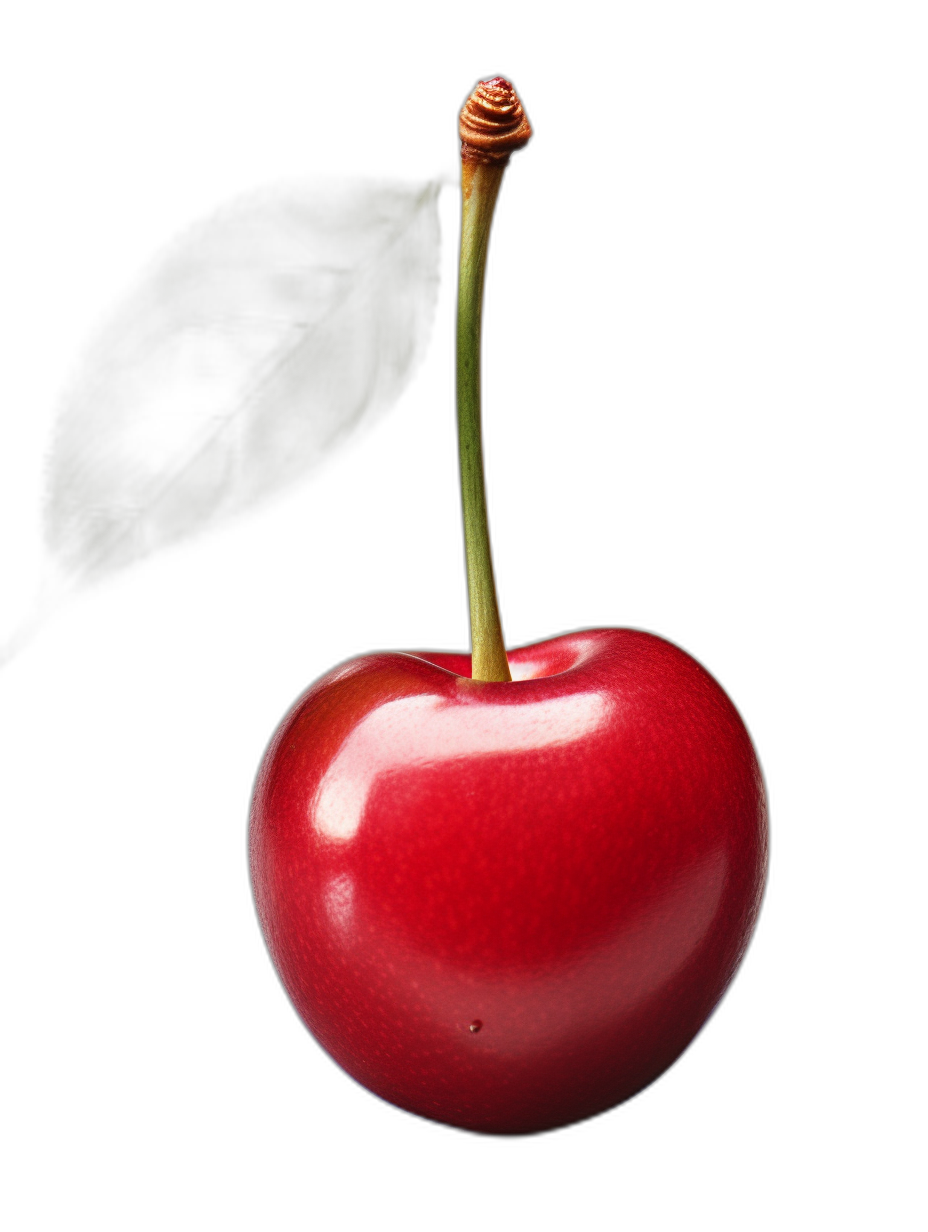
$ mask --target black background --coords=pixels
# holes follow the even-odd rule
[[[799,1058],[816,1048],[800,990],[811,961],[805,916],[813,801],[807,767],[818,694],[795,622],[813,620],[822,589],[815,548],[825,533],[808,366],[816,338],[818,176],[815,121],[797,119],[797,79],[764,61],[666,62],[658,46],[583,67],[507,44],[355,67],[301,68],[296,52],[251,72],[244,41],[233,55],[178,54],[158,71],[106,60],[61,72],[51,86],[55,123],[27,120],[20,183],[16,354],[28,378],[11,411],[13,442],[2,463],[8,510],[6,628],[25,618],[38,575],[36,501],[55,392],[84,331],[147,255],[179,228],[246,187],[312,169],[455,175],[457,109],[477,78],[501,71],[515,80],[536,130],[535,143],[512,161],[494,231],[487,301],[486,432],[490,510],[505,630],[512,645],[586,625],[641,625],[680,642],[718,675],[747,719],[767,772],[773,816],[773,870],[761,925],[736,987],[692,1053],[642,1099],[591,1124],[533,1141],[478,1140],[403,1117],[353,1087],[314,1047],[279,989],[255,924],[244,860],[250,785],[267,739],[294,696],[338,660],[375,648],[467,648],[452,401],[452,337],[458,208],[454,189],[443,193],[444,279],[433,344],[417,382],[385,425],[298,498],[196,550],[163,560],[61,616],[5,673],[6,747],[31,906],[21,924],[39,991],[21,994],[43,1048],[36,1072],[49,1140],[75,1137],[92,1120],[103,1152],[165,1173],[190,1172],[206,1151],[230,1160],[283,1151],[333,1164],[349,1158],[529,1178],[540,1166],[560,1175],[691,1162],[757,1164],[758,1153],[801,1137],[824,1110]]]

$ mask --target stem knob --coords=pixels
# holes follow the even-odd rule
[[[505,166],[511,153],[525,145],[532,135],[532,129],[521,103],[510,81],[501,76],[479,82],[461,110],[459,128],[462,145],[462,160],[501,165]]]

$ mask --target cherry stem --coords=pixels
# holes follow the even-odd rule
[[[488,527],[482,446],[480,368],[482,300],[490,227],[506,163],[462,162],[462,220],[457,328],[457,408],[461,488],[470,611],[473,680],[509,682],[511,678],[499,614]]]

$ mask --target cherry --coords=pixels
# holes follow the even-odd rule
[[[638,631],[606,629],[572,634],[510,653],[513,683],[471,681],[466,656],[382,654],[357,658],[321,679],[298,701],[269,748],[257,785],[252,816],[251,859],[258,911],[272,957],[297,1010],[318,1040],[347,1071],[378,1094],[412,1111],[473,1129],[509,1133],[551,1128],[603,1110],[633,1094],[659,1075],[688,1044],[722,995],[748,942],[757,912],[765,868],[765,796],[751,742],[731,702],[704,669],[671,643]]]
[[[744,955],[757,915],[766,872],[766,800],[759,766],[745,726],[722,688],[693,658],[660,637],[630,629],[592,629],[506,653],[500,626],[487,530],[480,437],[479,368],[480,311],[487,238],[495,199],[510,150],[529,140],[529,125],[510,83],[498,78],[478,85],[462,116],[464,205],[458,343],[459,425],[473,654],[381,653],[350,660],[315,683],[287,714],[264,756],[251,807],[250,859],[257,909],[270,954],[299,1015],[336,1061],[370,1090],[408,1110],[471,1130],[513,1134],[549,1129],[601,1112],[638,1092],[672,1064],[710,1015]]]

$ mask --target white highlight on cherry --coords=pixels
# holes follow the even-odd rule
[[[432,696],[408,697],[384,704],[366,717],[345,741],[325,775],[309,812],[317,830],[328,839],[345,842],[355,835],[361,823],[370,790],[379,777],[393,768],[404,768],[457,758],[535,750],[568,744],[593,732],[605,718],[608,706],[605,697],[592,691],[523,705],[474,705],[472,724],[463,724],[460,704]]]
[[[347,932],[352,925],[354,910],[354,883],[352,877],[348,874],[342,874],[333,878],[326,887],[324,898],[327,913],[335,928],[340,932]]]

